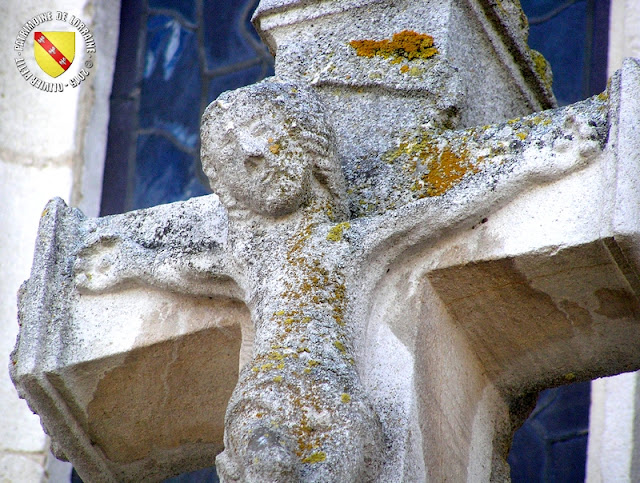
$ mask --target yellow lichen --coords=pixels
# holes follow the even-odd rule
[[[350,228],[351,226],[349,222],[344,222],[336,225],[330,229],[328,233],[326,238],[328,241],[332,241],[336,242],[342,240],[344,230]]]
[[[351,400],[351,396],[349,395],[350,394],[344,393],[341,395],[341,399],[342,403],[349,403]]]
[[[325,461],[326,457],[326,453],[322,451],[317,451],[306,457],[302,459],[302,462],[311,464],[320,462]]]
[[[438,49],[434,47],[434,40],[432,36],[409,30],[404,31],[394,34],[391,40],[386,39],[380,40],[353,40],[348,44],[356,50],[357,56],[372,58],[375,56],[380,56],[384,58],[393,58],[394,62],[398,62],[403,58],[410,60],[417,59],[426,59],[431,57],[438,53]]]
[[[553,75],[549,64],[543,55],[539,52],[535,50],[531,49],[529,51],[534,64],[534,68],[536,72],[540,78],[544,83],[549,90],[551,90],[553,81]]]

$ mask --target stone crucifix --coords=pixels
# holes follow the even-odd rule
[[[83,477],[98,481],[154,480],[216,462],[222,481],[337,481],[507,480],[506,456],[513,431],[530,410],[540,388],[639,368],[636,228],[626,220],[639,200],[633,179],[638,159],[633,131],[638,129],[640,66],[630,60],[605,93],[570,107],[454,130],[449,125],[475,117],[456,105],[455,81],[439,104],[423,94],[440,78],[456,74],[436,37],[402,28],[396,36],[341,42],[332,56],[325,44],[306,41],[322,52],[301,62],[321,63],[321,69],[291,72],[291,57],[300,56],[291,19],[320,30],[332,13],[362,27],[349,8],[323,13],[302,3],[289,9],[266,2],[255,16],[279,44],[279,76],[223,95],[208,107],[202,121],[202,162],[215,195],[100,219],[89,219],[55,199],[43,213],[33,273],[21,291],[21,333],[10,365],[16,386],[40,416],[60,456],[70,459]],[[416,7],[373,3],[402,26],[420,17],[433,25],[438,16],[416,17]],[[413,72],[427,87],[391,90],[384,83]],[[374,62],[368,72],[350,71],[347,85],[338,59],[343,55],[357,63]],[[286,17],[297,8],[308,16]],[[389,69],[382,80],[373,75],[381,69]],[[224,451],[220,424],[224,412]]]

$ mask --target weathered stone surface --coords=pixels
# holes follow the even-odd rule
[[[325,105],[337,136],[337,150],[347,182],[369,189],[365,197],[362,192],[348,193],[352,212],[359,213],[376,202],[377,194],[366,182],[378,185],[385,184],[389,173],[383,154],[395,149],[397,140],[408,131],[419,129],[466,128],[490,124],[556,106],[547,74],[549,70],[544,57],[528,49],[522,11],[514,1],[495,2],[484,0],[409,1],[359,0],[313,2],[280,0],[261,2],[252,19],[258,31],[276,57],[276,75],[283,79],[312,86]],[[367,42],[371,50],[372,43],[392,40],[400,34],[406,34],[384,55],[366,56],[353,42]],[[407,56],[405,49],[413,49],[424,34],[432,37],[436,52],[431,55]],[[361,179],[364,175],[367,179],[363,187]]]
[[[159,248],[153,256],[160,266],[172,257],[200,247],[214,247],[224,239],[224,221],[215,198],[203,204],[201,199],[181,204],[184,211],[163,207],[113,218],[87,219],[58,200],[51,201],[43,213],[33,276],[22,288],[20,311],[20,364],[12,363],[14,380],[20,380],[19,392],[31,392],[37,399],[28,399],[33,409],[39,413],[60,457],[71,459],[79,472],[91,479],[134,480],[139,477],[152,479],[208,464],[222,448],[224,410],[238,375],[241,331],[251,333],[249,313],[243,305],[230,300],[222,282],[218,291],[207,290],[207,295],[185,295],[143,285],[129,275],[151,267],[144,254]],[[136,258],[139,262],[125,263]]]
[[[223,481],[501,481],[509,478],[505,459],[513,431],[526,415],[539,389],[571,380],[582,380],[640,367],[638,283],[639,249],[640,64],[629,59],[607,92],[575,105],[500,122],[500,110],[455,106],[456,93],[439,97],[428,85],[450,80],[454,33],[436,22],[463,18],[464,39],[486,37],[496,49],[508,49],[488,34],[490,22],[506,22],[500,32],[521,46],[524,27],[513,14],[479,2],[411,3],[403,10],[382,2],[264,2],[255,17],[279,56],[278,77],[221,96],[205,113],[202,126],[202,164],[216,195],[100,219],[89,219],[55,199],[43,213],[32,277],[22,288],[20,309],[21,333],[11,362],[12,378],[64,455],[72,460],[83,477],[100,481],[147,481],[211,464],[214,456]],[[513,74],[514,65],[524,73],[532,66],[521,59],[507,65],[501,56],[492,68],[504,71],[492,80],[503,88],[505,113],[527,114],[544,95]],[[356,54],[359,46],[378,48],[400,40],[392,35],[413,26],[426,58],[399,60]],[[379,43],[351,44],[333,32],[349,19]],[[413,87],[394,80],[405,66],[425,70],[425,77]],[[362,87],[370,61],[392,71]],[[332,44],[344,74],[324,68]],[[391,17],[389,28],[364,20]],[[427,26],[441,55],[434,61]],[[418,116],[405,123],[403,104]],[[316,21],[334,34],[317,36]],[[460,130],[449,130],[460,113]],[[332,18],[324,10],[340,7]]]

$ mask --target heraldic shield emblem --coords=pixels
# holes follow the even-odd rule
[[[54,78],[58,77],[65,72],[73,62],[75,55],[75,32],[57,31],[51,31],[47,32],[34,32],[34,52],[36,62],[45,73]]]

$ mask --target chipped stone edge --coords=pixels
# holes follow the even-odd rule
[[[53,255],[60,238],[64,238],[71,225],[78,223],[82,216],[79,211],[68,207],[61,198],[55,198],[48,203],[42,214],[30,279],[21,286],[19,294],[19,318],[20,330],[15,347],[11,354],[9,366],[10,375],[20,397],[26,400],[29,408],[39,416],[46,433],[52,437],[52,450],[57,457],[73,461],[82,474],[96,476],[94,481],[117,482],[116,477],[107,464],[104,456],[92,443],[59,392],[48,379],[46,369],[51,362],[48,356],[57,349],[51,345],[47,331],[48,323],[43,321],[55,312],[51,305],[51,300],[62,300],[69,304],[68,298],[61,293],[69,289],[60,285],[64,261]],[[37,309],[25,310],[26,304]]]

